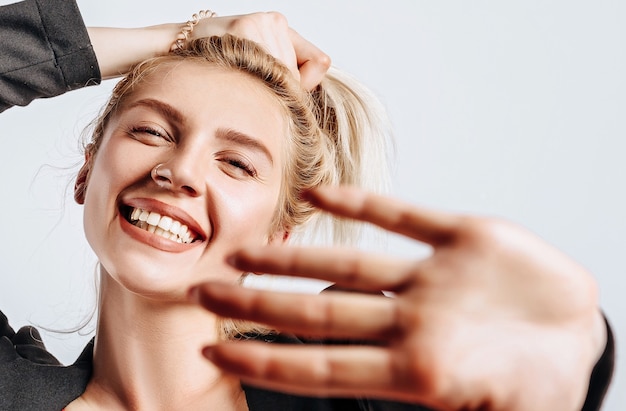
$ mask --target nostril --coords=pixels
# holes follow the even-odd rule
[[[171,182],[167,177],[161,176],[156,176],[154,179],[154,180],[159,187],[164,188],[168,188],[172,186]]]
[[[181,188],[189,194],[189,195],[196,196],[197,194],[196,190],[192,187],[187,185],[183,185]]]

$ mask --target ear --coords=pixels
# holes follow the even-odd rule
[[[88,179],[90,172],[92,164],[92,155],[90,147],[88,147],[85,154],[85,161],[78,173],[75,184],[74,191],[74,198],[77,204],[83,205],[85,200],[85,194],[86,192]]]
[[[284,245],[288,240],[290,235],[290,231],[286,230],[279,230],[274,233],[268,240],[268,245]]]

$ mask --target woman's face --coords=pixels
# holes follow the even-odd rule
[[[87,238],[107,273],[131,292],[154,297],[181,298],[190,285],[209,279],[236,281],[240,275],[225,264],[225,257],[239,247],[281,241],[285,233],[270,233],[270,227],[278,204],[286,129],[283,110],[274,96],[258,81],[244,74],[206,66],[193,62],[162,65],[136,88],[112,117],[105,130],[102,143],[92,163],[85,198],[84,223]],[[134,222],[142,212],[149,220],[144,223]],[[159,164],[159,178],[150,172]],[[163,233],[154,226],[171,227]],[[172,230],[180,235],[167,238]]]

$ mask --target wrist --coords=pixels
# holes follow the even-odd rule
[[[184,24],[169,23],[141,28],[115,28],[93,27],[88,28],[89,37],[97,58],[103,78],[111,78],[123,75],[134,65],[146,59],[168,53],[172,43]]]
[[[183,49],[186,45],[190,39],[194,29],[197,24],[202,20],[211,18],[216,17],[216,13],[210,10],[202,10],[197,13],[193,14],[190,20],[185,23],[179,32],[176,38],[172,43],[170,50],[171,51],[178,49]]]
[[[175,43],[181,32],[186,25],[186,23],[169,23],[146,27],[147,36],[147,40],[151,42],[150,51],[151,49],[151,57],[154,57],[168,54],[172,48],[172,45]]]

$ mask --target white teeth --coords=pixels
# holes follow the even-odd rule
[[[138,220],[141,213],[141,209],[135,208],[132,213],[131,216],[131,220]]]
[[[155,226],[157,226],[161,218],[161,215],[155,212],[151,212],[149,215],[147,220],[146,220],[148,224]]]
[[[174,234],[178,235],[180,232],[181,227],[181,223],[177,221],[173,221],[173,222],[170,228],[169,226],[169,231],[173,233]]]
[[[146,211],[139,208],[134,208],[130,216],[130,222],[139,228],[179,243],[191,243],[193,240],[191,233],[186,225],[184,225],[168,216],[161,216],[159,213]]]
[[[158,224],[158,227],[162,228],[164,230],[169,230],[173,222],[172,218],[171,218],[167,216],[163,216],[160,220]]]
[[[149,212],[142,210],[141,213],[138,218],[139,221],[147,221],[148,215],[149,217]]]

